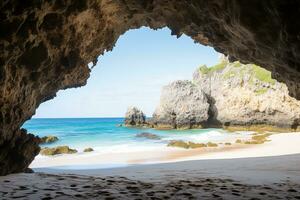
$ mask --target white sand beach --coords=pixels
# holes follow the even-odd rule
[[[80,153],[68,155],[61,155],[48,157],[46,156],[37,156],[30,166],[32,168],[75,168],[109,168],[115,166],[125,166],[139,164],[146,164],[165,163],[192,160],[217,159],[245,158],[287,155],[300,153],[300,132],[294,132],[292,133],[282,133],[274,134],[269,137],[269,141],[263,144],[250,145],[240,144],[235,144],[228,146],[224,146],[212,148],[188,149],[184,149],[171,147],[167,147],[159,149],[142,150],[137,152],[128,152],[124,153],[120,152],[116,153],[101,153],[97,152],[85,153]]]
[[[194,160],[178,162],[143,165],[138,165],[109,169],[96,169],[74,170],[46,168],[39,168],[35,169],[36,173],[28,174],[21,173],[0,177],[0,194],[3,199],[10,199],[14,198],[25,199],[138,199],[258,199],[300,199],[300,154],[291,154],[299,151],[299,145],[300,133],[289,133],[287,134],[279,134],[271,136],[272,142],[242,149],[234,149],[224,152],[213,152],[191,157],[199,160]],[[281,154],[281,156],[271,156],[275,154]],[[247,156],[247,158],[239,158],[237,157]],[[214,160],[212,156],[218,156]],[[259,157],[264,154],[266,157]],[[227,158],[231,156],[236,158]]]

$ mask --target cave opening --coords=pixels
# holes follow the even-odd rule
[[[96,198],[115,199],[169,199],[214,198],[233,199],[237,198],[252,199],[299,199],[300,183],[299,169],[300,163],[299,138],[300,100],[300,50],[299,33],[300,1],[292,0],[288,1],[260,0],[245,1],[229,0],[194,0],[188,1],[164,0],[136,0],[114,1],[109,0],[35,1],[7,1],[0,2],[0,114],[0,175],[16,174],[0,178],[0,196],[5,199],[19,198],[66,199],[92,199]],[[128,110],[127,124],[138,126],[129,130],[140,130],[133,134],[141,147],[146,148],[144,141],[149,140],[156,144],[167,138],[147,126],[163,129],[193,129],[187,134],[182,130],[164,130],[168,135],[178,131],[182,137],[189,136],[188,142],[181,138],[169,141],[164,147],[169,151],[172,147],[181,149],[179,155],[193,156],[192,151],[204,155],[205,160],[190,161],[159,165],[137,166],[114,170],[100,170],[72,171],[73,175],[65,175],[63,171],[48,171],[44,173],[25,174],[20,172],[32,172],[28,167],[40,150],[40,139],[21,128],[25,121],[31,118],[40,104],[55,97],[58,91],[85,85],[90,75],[90,70],[96,62],[99,55],[113,48],[118,38],[128,30],[146,26],[155,29],[169,27],[172,35],[180,36],[186,34],[195,41],[211,47],[229,57],[213,67],[201,66],[191,81],[181,81],[170,85],[163,91],[161,108],[153,115],[155,120],[147,121],[141,111],[137,109]],[[205,120],[215,124],[219,123],[227,128],[227,135],[241,135],[246,132],[247,138],[237,138],[231,142],[193,142],[195,138],[192,132],[207,129]],[[91,163],[89,157],[95,153],[92,148],[86,148],[83,152],[63,147],[59,151],[70,153],[70,159],[61,160],[62,156],[53,156],[61,168],[67,168],[72,159],[78,156],[86,157],[79,164]],[[78,127],[67,133],[78,138],[74,132],[87,132],[86,126],[93,128],[88,120],[79,122],[71,121],[59,122],[52,127],[69,124],[67,128]],[[62,104],[60,108],[50,109],[54,115],[67,109],[78,111],[69,104]],[[222,129],[218,125],[208,133],[220,138]],[[113,157],[112,151],[106,151],[102,159],[111,161]],[[128,149],[129,142],[115,149],[121,153]],[[49,137],[41,140],[58,144],[57,137]],[[59,101],[60,97],[74,90],[60,92],[53,102]],[[106,129],[109,139],[118,142],[112,138],[114,131]],[[142,152],[141,157],[150,158],[155,154]],[[178,155],[163,154],[165,159],[176,158]],[[79,136],[80,140],[95,139],[91,133],[88,138]],[[132,159],[126,164],[139,163],[140,159]],[[130,128],[119,125],[113,129],[123,130]],[[70,102],[79,102],[78,98],[72,95]],[[105,127],[116,124],[109,121],[104,121]],[[38,111],[37,116],[43,113],[43,104]],[[40,130],[44,129],[42,124],[44,119],[39,122]],[[197,107],[196,115],[189,115]],[[122,103],[116,103],[113,107],[118,108]],[[211,83],[209,88],[204,87],[207,82]],[[217,152],[223,148],[231,151]],[[41,159],[47,167],[47,159]],[[177,112],[183,108],[186,112]],[[99,125],[99,120],[92,123]],[[205,156],[202,151],[210,153]],[[76,140],[68,140],[73,144]],[[54,152],[50,148],[46,152]],[[86,104],[92,104],[83,99]],[[127,136],[122,134],[123,140]]]
[[[238,61],[231,61],[223,55],[218,53],[212,48],[195,43],[191,38],[183,34],[178,38],[171,36],[172,31],[167,28],[156,30],[144,27],[128,31],[118,39],[113,51],[107,52],[98,58],[98,63],[93,62],[88,65],[91,71],[90,76],[85,87],[59,91],[56,98],[43,104],[37,109],[36,114],[31,120],[25,123],[24,128],[42,138],[41,151],[29,167],[43,170],[50,167],[59,169],[82,168],[88,169],[92,167],[105,168],[135,164],[170,162],[187,159],[198,158],[194,150],[216,152],[214,156],[222,158],[227,149],[239,148],[239,145],[262,144],[267,142],[270,135],[264,131],[291,130],[296,132],[294,116],[297,116],[299,102],[289,96],[286,86],[274,80],[270,72],[254,64],[244,64]],[[271,98],[276,99],[277,104],[267,100]]]
[[[156,157],[150,155],[152,150],[156,151],[158,147],[164,146],[173,138],[183,139],[182,133],[192,138],[197,134],[197,130],[185,131],[163,131],[139,128],[130,128],[122,127],[127,107],[134,106],[140,108],[148,118],[151,117],[159,103],[162,88],[172,82],[180,80],[188,80],[192,83],[193,73],[203,64],[209,66],[216,65],[221,56],[214,49],[194,42],[190,37],[183,35],[178,38],[171,36],[171,30],[167,28],[155,30],[143,27],[128,31],[118,39],[113,51],[106,53],[98,58],[98,62],[95,66],[90,62],[91,74],[86,86],[78,88],[63,90],[59,91],[55,99],[42,103],[32,118],[23,125],[28,131],[43,138],[50,136],[48,144],[41,144],[42,149],[66,146],[77,151],[79,155],[86,151],[93,150],[92,155],[99,152],[102,157],[100,164],[107,164],[114,165],[107,157],[110,153],[119,154],[113,162],[120,162],[120,155],[130,160],[133,154],[138,154],[144,151],[149,155],[139,162],[155,161]],[[48,156],[37,156],[30,167],[36,168],[43,167],[68,167],[82,164],[81,158],[72,160],[75,155],[64,155],[52,158]],[[137,135],[145,132],[154,135],[151,137],[162,137],[157,135],[171,135],[160,141],[150,141],[144,140]],[[95,159],[89,158],[84,164],[99,164]],[[119,153],[123,151],[128,153],[127,156]],[[124,142],[133,143],[129,145]]]

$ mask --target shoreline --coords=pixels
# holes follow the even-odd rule
[[[155,164],[136,164],[131,166],[102,169],[76,169],[35,168],[35,173],[25,174],[26,173],[11,174],[6,176],[0,177],[0,195],[5,199],[19,198],[30,199],[138,199],[248,199],[300,199],[300,192],[300,153],[296,154],[291,154],[294,152],[299,152],[300,133],[283,133],[271,135],[272,142],[256,145],[244,145],[248,148],[233,148],[225,152],[210,152],[203,155],[199,155],[190,160]],[[246,152],[249,157],[243,158],[232,158],[238,156],[236,152],[245,152],[238,155],[243,157]],[[264,157],[260,157],[258,153],[264,150]],[[269,156],[278,153],[291,155]],[[288,143],[290,148],[284,149]],[[189,150],[182,150],[186,152],[192,152]],[[257,153],[252,155],[249,152]],[[219,158],[214,156],[219,154]]]
[[[79,153],[70,155],[56,156],[52,157],[38,156],[29,167],[40,170],[49,168],[72,169],[85,169],[106,168],[125,167],[133,165],[149,164],[170,163],[182,161],[197,160],[224,159],[242,158],[261,157],[296,154],[300,153],[299,143],[300,141],[300,132],[293,132],[291,133],[278,133],[274,134],[269,137],[270,141],[263,144],[245,145],[247,144],[234,144],[230,146],[219,147],[211,148],[187,149],[168,147],[144,151],[121,153],[122,152],[114,153],[103,153],[95,152],[84,154],[86,153]],[[90,163],[87,165],[83,165],[79,163]]]

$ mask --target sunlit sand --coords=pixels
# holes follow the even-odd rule
[[[282,133],[274,134],[269,137],[269,141],[263,144],[252,145],[240,144],[233,144],[229,146],[225,146],[212,148],[204,148],[188,150],[179,148],[169,147],[151,149],[125,153],[119,152],[106,153],[94,152],[86,154],[87,153],[81,153],[69,155],[62,155],[46,157],[47,156],[38,156],[33,162],[30,167],[35,168],[84,168],[109,168],[115,166],[124,166],[136,164],[146,164],[174,162],[189,160],[218,159],[243,158],[256,157],[276,156],[294,154],[300,153],[300,135],[299,131],[294,133]]]

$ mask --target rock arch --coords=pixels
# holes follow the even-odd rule
[[[69,0],[29,1],[3,0],[0,4],[0,106],[0,175],[23,171],[30,163],[39,150],[37,138],[20,129],[23,123],[31,117],[40,103],[55,97],[58,90],[82,86],[86,84],[90,71],[87,65],[90,61],[96,64],[98,56],[112,49],[119,36],[128,30],[145,26],[155,29],[168,26],[172,30],[172,34],[179,36],[184,33],[200,43],[206,45],[213,46],[216,50],[229,56],[231,60],[237,59],[245,63],[252,62],[264,67],[272,72],[274,78],[284,82],[288,85],[291,95],[299,99],[300,95],[299,83],[300,71],[300,20],[300,2],[295,0],[267,0],[263,1],[259,0],[246,1],[242,0],[147,0]]]

